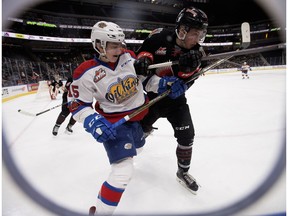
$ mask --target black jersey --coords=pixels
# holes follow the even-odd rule
[[[150,33],[150,35],[145,40],[142,45],[137,52],[137,54],[144,52],[148,52],[152,54],[154,58],[153,64],[161,63],[169,61],[174,61],[179,60],[180,55],[184,53],[191,51],[183,48],[176,44],[176,33],[167,29],[159,28]],[[161,77],[164,76],[174,76],[178,77],[179,67],[178,65],[173,65],[172,70],[170,69],[161,68],[154,70],[154,73]],[[157,94],[152,92],[147,92],[150,99],[157,97]],[[190,50],[199,50],[201,46],[197,44]],[[173,102],[180,100],[184,100],[182,99],[185,98],[185,93]],[[193,81],[188,84],[188,89],[195,82]],[[145,84],[150,78],[148,77],[143,84]],[[165,100],[170,100],[168,96]]]
[[[174,135],[177,140],[179,145],[186,146],[192,145],[194,137],[194,128],[190,113],[189,107],[186,98],[185,93],[175,99],[171,99],[170,97],[166,97],[162,99],[150,107],[148,113],[141,122],[142,127],[144,132],[152,131],[153,125],[159,118],[166,118],[171,124],[174,130]],[[144,42],[142,46],[138,51],[138,54],[143,51],[149,52],[153,55],[155,64],[164,62],[178,60],[181,53],[189,52],[189,50],[181,48],[176,45],[176,35],[173,31],[169,31],[164,29],[158,29],[153,31],[150,35]],[[158,96],[158,94],[152,91],[148,91],[147,94],[150,100]],[[154,75],[146,78],[144,85],[147,80],[152,79]],[[199,49],[200,45],[197,45],[192,48],[195,49]],[[173,76],[177,68],[173,67]],[[193,83],[194,81],[190,82]]]
[[[140,48],[137,52],[137,54],[138,54],[143,51],[149,52],[154,56],[154,60],[153,64],[161,63],[169,61],[174,61],[179,59],[180,54],[182,54],[191,51],[180,47],[176,44],[176,33],[173,31],[167,29],[159,28],[152,31],[146,40],[145,38],[145,40]],[[173,69],[174,75],[177,76],[178,69],[177,65],[172,67]],[[201,46],[197,43],[191,50],[199,50]]]
[[[64,92],[62,98],[63,96],[63,100],[65,97],[67,101],[67,97],[70,86],[72,84],[72,80],[68,79],[66,83],[65,84]]]
[[[58,88],[63,86],[63,82],[60,80],[58,81],[54,79],[52,79],[52,81],[50,83],[51,86],[56,87],[54,86],[58,87]]]

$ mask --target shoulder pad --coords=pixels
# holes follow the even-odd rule
[[[152,35],[160,33],[163,29],[164,28],[158,28],[156,29],[155,29],[150,33],[148,37],[151,37]]]
[[[92,68],[97,66],[99,63],[94,59],[90,59],[92,60],[88,60],[82,63],[74,70],[73,75],[73,80],[77,80],[78,79],[87,71]]]
[[[129,53],[130,54],[132,58],[136,58],[136,53],[135,55],[134,51],[126,49],[123,49],[123,53]]]

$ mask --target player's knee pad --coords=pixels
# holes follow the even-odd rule
[[[134,168],[133,163],[133,158],[127,158],[117,163],[113,163],[111,166],[111,172],[107,180],[107,181],[109,184],[115,186],[113,187],[121,188],[125,189],[130,180],[131,180]]]
[[[179,146],[190,147],[193,145],[194,141],[194,139],[192,138],[183,138],[181,139],[177,139],[178,144]]]

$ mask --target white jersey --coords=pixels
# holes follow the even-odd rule
[[[242,64],[241,71],[246,71],[246,73],[249,69],[250,71],[250,66],[247,64],[243,65]]]
[[[121,113],[130,111],[144,104],[145,100],[145,97],[142,84],[136,74],[134,67],[135,56],[131,53],[127,51],[122,53],[117,63],[114,64],[114,70],[111,65],[105,63],[96,58],[83,63],[74,71],[72,88],[70,87],[71,92],[75,100],[79,102],[79,106],[72,110],[74,119],[81,122],[89,115],[95,112],[91,105],[96,98],[98,108],[106,114]]]

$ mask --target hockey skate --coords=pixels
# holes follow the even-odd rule
[[[60,125],[58,125],[56,124],[53,128],[52,134],[55,136],[57,136]]]
[[[73,125],[68,124],[66,128],[66,133],[68,134],[72,134],[73,133],[72,126]]]
[[[96,212],[96,207],[95,206],[91,206],[89,210],[89,216],[94,216]]]
[[[153,130],[158,130],[158,128],[151,126],[153,127],[149,127],[147,130],[147,127],[145,131],[145,129],[143,130],[144,134],[144,136],[143,136],[145,139],[151,134],[155,131]]]
[[[189,174],[188,173],[183,171],[184,170],[179,169],[176,174],[177,176],[177,181],[192,193],[195,195],[196,195],[198,190],[199,186],[195,179]]]
[[[149,135],[153,133],[154,129],[151,130],[143,133],[144,135],[142,136],[146,139]]]

